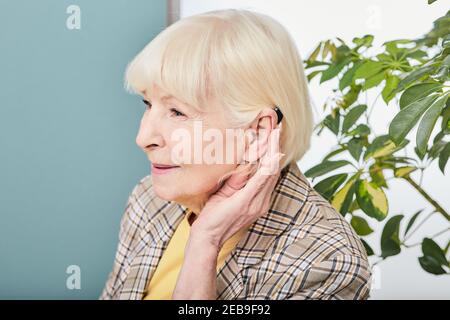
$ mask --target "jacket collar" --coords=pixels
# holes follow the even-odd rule
[[[259,218],[252,224],[222,265],[217,274],[218,299],[237,299],[245,297],[244,287],[245,281],[250,275],[250,267],[259,263],[275,240],[298,220],[310,190],[309,182],[294,162],[284,168],[271,196],[270,208],[267,214]],[[124,272],[121,277],[123,285],[119,295],[119,299],[142,299],[150,279],[153,274],[164,251],[176,228],[183,218],[186,208],[176,203],[156,198],[144,208],[149,218],[139,235],[140,241],[130,256]]]

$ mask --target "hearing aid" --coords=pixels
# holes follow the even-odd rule
[[[277,124],[279,124],[283,118],[283,115],[281,111],[278,106],[275,106],[274,110],[277,114],[277,119],[278,117]]]

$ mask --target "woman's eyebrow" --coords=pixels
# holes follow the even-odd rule
[[[161,95],[160,100],[165,104],[167,104],[170,100],[174,100],[177,104],[178,105],[182,107],[188,108],[188,110],[192,109],[193,108],[189,105],[179,100],[174,96],[170,94],[166,94],[162,96]]]
[[[161,101],[166,101],[171,99],[174,98],[172,95],[168,94],[169,95],[165,95],[161,97]]]
[[[169,95],[162,96],[161,99],[162,102],[167,102],[169,100],[173,100],[175,97],[169,94]]]
[[[160,100],[165,104],[166,104],[170,101],[172,101],[176,103],[177,105],[182,106],[189,108],[189,106],[181,101],[179,100],[175,97],[171,95],[165,95],[160,98]]]

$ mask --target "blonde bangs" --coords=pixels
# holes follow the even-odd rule
[[[210,68],[209,64],[211,51],[210,47],[212,28],[208,28],[203,24],[187,19],[164,30],[138,54],[128,66],[125,77],[125,87],[129,92],[141,94],[145,91],[150,91],[154,83],[181,101],[200,111],[204,111],[210,98],[215,95],[212,88],[216,88],[210,75]]]

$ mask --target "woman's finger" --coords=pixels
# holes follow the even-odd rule
[[[279,161],[277,161],[276,157],[280,150],[279,144],[280,142],[280,128],[275,128],[271,133],[268,144],[268,149],[261,162],[262,167],[263,165],[262,172],[263,174],[272,175],[277,173],[279,168]]]
[[[252,200],[264,187],[269,180],[277,175],[277,172],[271,174],[267,174],[268,169],[265,165],[258,168],[258,169],[253,177],[251,177],[244,187],[239,191],[239,195],[243,197],[247,197]],[[267,165],[271,167],[275,167],[274,162],[278,163],[284,154],[278,153],[271,158]]]
[[[238,170],[238,172],[232,173],[225,181],[217,193],[223,196],[228,197],[229,197],[239,190],[244,186],[248,179],[249,173],[249,169],[247,168],[243,168],[245,169]]]

